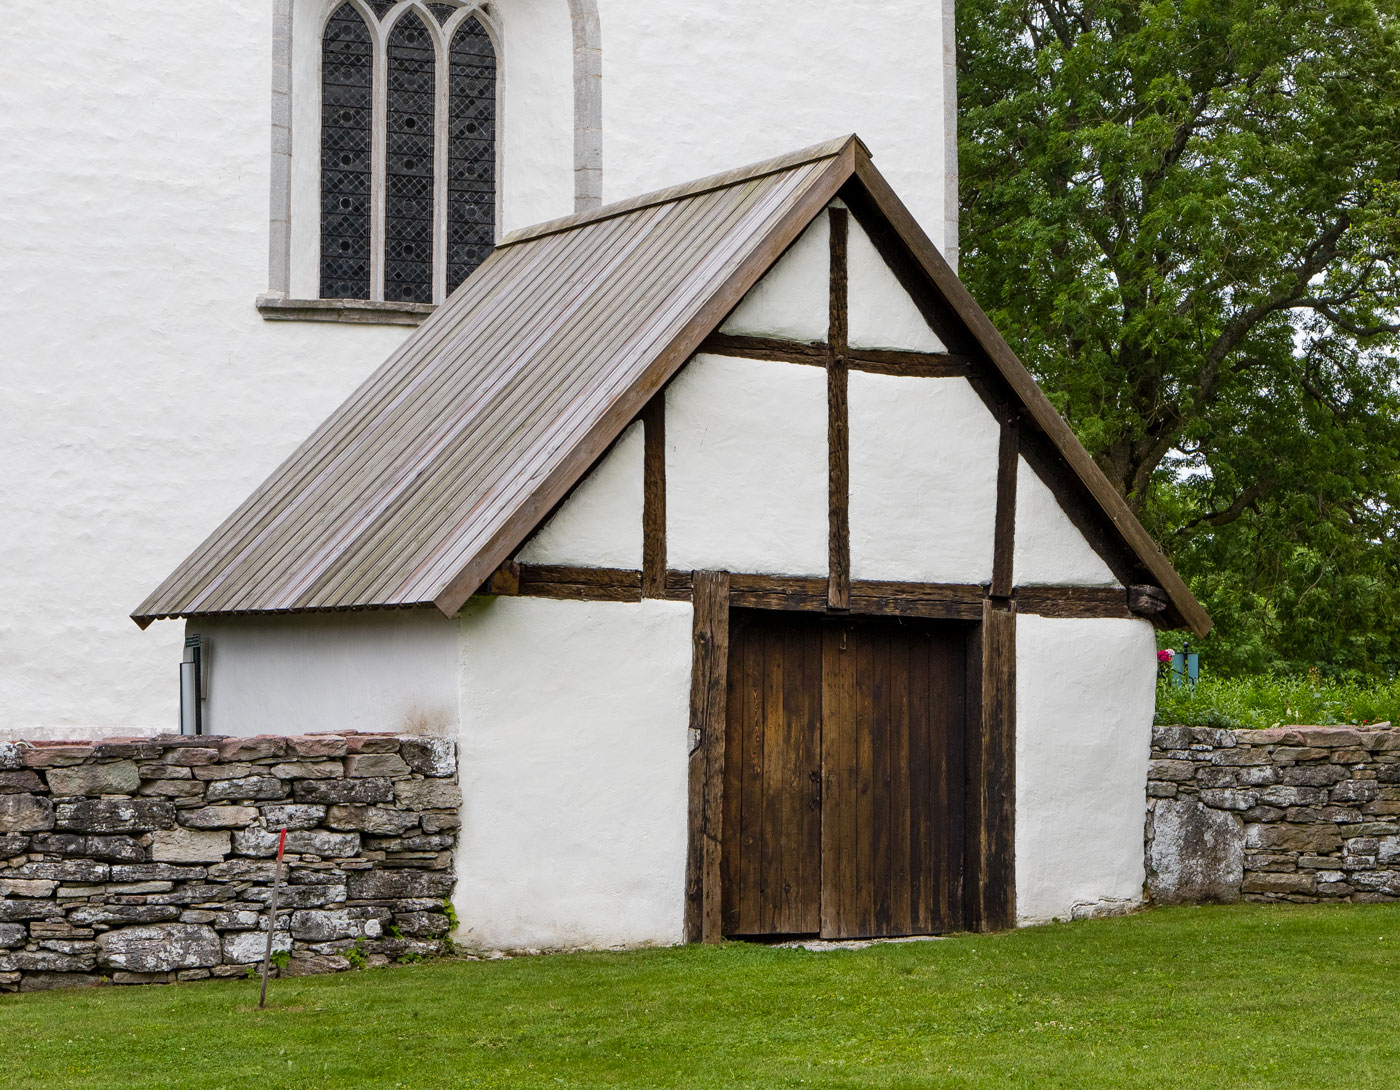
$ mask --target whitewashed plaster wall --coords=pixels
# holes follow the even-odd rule
[[[1022,458],[1018,463],[1013,565],[1015,580],[1018,584],[1063,584],[1093,586],[1121,586],[1103,560],[1069,519],[1050,490]]]
[[[570,948],[681,942],[688,813],[688,731],[692,612],[688,603],[648,601],[637,604],[501,598],[472,600],[461,614],[461,719],[458,757],[464,800],[454,900],[461,924],[456,937],[471,946],[494,948]]]
[[[205,637],[208,656],[203,726],[206,733],[235,735],[350,730],[448,735],[456,730],[458,714],[458,624],[433,608],[297,616],[233,617],[190,620],[185,631]],[[173,658],[164,670],[173,681],[176,670]]]
[[[966,379],[882,376],[853,371],[848,376],[851,574],[853,578],[964,583],[987,582],[991,576],[995,514],[999,427]]]
[[[828,513],[826,373],[819,367],[698,354],[666,388],[667,566],[682,570],[708,569],[788,574],[824,574],[827,569]]]
[[[885,0],[854,4],[838,0],[763,0],[715,5],[598,0],[602,33],[604,199],[610,201],[775,155],[775,144],[795,150],[848,132],[858,132],[874,152],[876,163],[937,245],[956,261],[956,140],[953,77],[952,0],[932,4]]]
[[[525,563],[593,566],[640,569],[642,562],[643,477],[644,436],[641,422],[630,425],[601,462],[588,474],[559,509],[519,551],[515,559]]]
[[[403,328],[264,322],[253,305],[268,276],[270,11],[235,5],[175,5],[151,0],[119,4],[23,5],[11,9],[0,49],[0,124],[5,152],[0,158],[0,274],[8,288],[0,302],[0,466],[4,476],[0,539],[0,596],[8,607],[0,631],[0,722],[7,728],[163,727],[176,726],[181,625],[165,623],[141,633],[126,615],[406,336]]]
[[[943,352],[945,347],[934,333],[912,299],[900,284],[860,224],[851,218],[848,230],[848,344],[854,348],[890,349],[924,352]]]
[[[1052,619],[1021,615],[1016,628],[1016,889],[1018,922],[1029,923],[1094,914],[1140,902],[1145,878],[1142,829],[1151,728],[1155,702],[1155,638],[1148,620]]]
[[[775,337],[802,342],[823,342],[827,339],[829,322],[830,238],[829,216],[821,212],[772,267],[749,291],[721,325],[721,333]]]

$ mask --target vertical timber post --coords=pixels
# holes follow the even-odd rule
[[[848,361],[848,248],[849,214],[847,209],[833,207],[828,210],[830,229],[829,322],[827,342],[829,479],[829,556],[828,607],[835,610],[848,610],[850,605],[849,464]]]
[[[684,930],[686,941],[719,942],[722,937],[721,870],[722,826],[726,721],[730,580],[727,572],[696,571],[693,575],[693,627],[690,728],[696,741],[689,758],[689,829]]]
[[[978,673],[968,681],[978,700],[969,704],[967,862],[966,904],[969,928],[982,931],[999,930],[1015,926],[1015,715],[1016,601],[986,599],[977,647],[969,659],[969,669]]]

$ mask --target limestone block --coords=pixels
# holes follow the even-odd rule
[[[421,824],[425,833],[431,834],[447,830],[460,828],[460,816],[455,813],[429,813],[421,815]]]
[[[203,968],[218,964],[223,950],[218,935],[209,926],[175,923],[157,925],[129,927],[107,932],[96,938],[99,947],[98,964],[105,968],[141,972],[167,972],[180,969]]]
[[[0,949],[11,948],[24,945],[28,941],[29,935],[28,928],[22,924],[14,923],[2,923],[0,927]]]
[[[259,927],[264,914],[257,911],[242,909],[231,909],[216,912],[211,923],[219,932],[241,930],[251,930]]]
[[[166,749],[161,758],[168,764],[179,766],[190,766],[211,765],[217,763],[219,759],[219,750],[212,748],[183,747]]]
[[[461,792],[458,784],[438,779],[432,780],[402,781],[395,785],[395,794],[400,805],[415,809],[446,809],[459,807],[461,803]]]
[[[378,920],[355,918],[350,910],[342,908],[333,910],[297,910],[291,916],[291,933],[296,939],[314,942],[324,942],[362,937],[377,937],[381,934]]]
[[[214,765],[197,767],[192,769],[194,778],[204,781],[216,781],[245,778],[255,775],[255,767],[252,763],[235,761]]]
[[[290,830],[309,829],[319,826],[326,820],[327,808],[321,805],[292,804],[261,806],[264,823],[268,829],[279,829],[284,827]]]
[[[1375,780],[1365,779],[1339,781],[1331,790],[1331,797],[1334,802],[1363,803],[1372,801],[1380,797],[1380,786]]]
[[[285,756],[289,751],[287,739],[279,736],[261,735],[252,737],[238,738],[225,738],[220,740],[219,747],[221,757],[225,762],[240,761],[248,761]]]
[[[1256,795],[1252,792],[1235,789],[1213,788],[1200,791],[1200,797],[1202,802],[1211,807],[1219,809],[1242,811],[1250,809],[1256,803]]]
[[[223,961],[239,964],[249,964],[261,961],[264,956],[266,944],[266,931],[231,932],[222,937]],[[273,937],[273,951],[290,951],[293,940],[289,932],[276,932]]]
[[[182,826],[199,829],[224,829],[245,827],[256,821],[260,816],[257,808],[244,806],[211,806],[180,812],[178,820]]]
[[[206,798],[211,802],[225,800],[237,800],[241,801],[282,799],[288,796],[289,788],[285,781],[274,776],[251,776],[242,778],[214,781],[208,784]]]
[[[67,856],[79,856],[91,859],[125,862],[137,862],[145,859],[145,849],[138,839],[126,836],[92,836],[63,833],[38,834],[33,838],[32,851]]]
[[[67,861],[28,863],[6,872],[7,876],[13,878],[50,880],[64,882],[99,883],[107,880],[111,871],[107,864],[81,859]]]
[[[349,898],[357,900],[444,897],[451,893],[454,881],[450,874],[431,873],[409,870],[371,870],[353,873],[348,877]]]
[[[14,742],[5,741],[0,743],[0,770],[9,771],[23,768],[22,752],[20,746]]]
[[[64,988],[101,986],[105,981],[101,975],[86,973],[58,973],[37,972],[24,974],[19,985],[19,992],[32,992]]]
[[[328,735],[306,735],[287,738],[288,753],[293,756],[305,758],[339,757],[347,754],[347,744],[343,737]]]
[[[409,767],[422,775],[432,777],[450,777],[457,771],[456,748],[453,740],[442,738],[406,738],[401,740],[400,754]]]
[[[283,887],[279,895],[279,909],[315,908],[342,903],[347,899],[347,887],[343,884],[309,884],[305,885],[291,885]],[[270,886],[245,890],[241,896],[241,900],[266,904],[270,903],[271,891]]]
[[[344,776],[344,765],[339,759],[309,762],[290,762],[274,765],[271,770],[273,775],[282,779],[302,779],[317,780],[338,779]]]
[[[1392,895],[1400,895],[1400,871],[1387,871],[1353,872],[1350,876],[1351,881],[1357,889],[1372,892],[1377,892]]]
[[[448,919],[445,914],[434,912],[405,912],[396,914],[395,921],[402,934],[417,937],[437,937],[445,934],[448,929]]]
[[[17,951],[9,956],[14,969],[27,972],[52,972],[56,973],[89,972],[94,968],[94,957],[68,954],[47,950],[37,951]]]
[[[1243,892],[1261,894],[1310,894],[1314,892],[1314,884],[1315,872],[1290,873],[1256,872],[1247,876],[1243,883]]]
[[[1235,814],[1209,808],[1195,799],[1157,800],[1152,806],[1154,835],[1149,848],[1147,873],[1149,894],[1160,905],[1207,901],[1230,903],[1239,900],[1244,872],[1244,825]]]
[[[0,898],[0,922],[14,922],[35,919],[44,919],[50,916],[60,916],[62,911],[55,900],[49,899]]]
[[[294,783],[293,794],[298,803],[332,804],[339,803],[379,803],[391,801],[395,796],[392,781],[384,778],[366,778],[351,780],[299,780]]]
[[[170,798],[183,797],[196,797],[204,794],[205,785],[201,782],[190,779],[158,779],[145,781],[138,792],[144,796],[166,797]]]
[[[67,918],[71,924],[83,927],[109,927],[130,924],[146,924],[177,920],[180,912],[178,906],[143,904],[92,904],[78,906],[70,911]]]
[[[131,865],[116,865],[111,868],[110,880],[114,882],[177,881],[204,879],[208,873],[206,867],[196,866],[180,866],[162,863]]]
[[[187,863],[210,862],[221,862],[232,851],[229,832],[223,831],[206,831],[182,828],[158,831],[152,842],[152,859],[158,862]]]
[[[1332,764],[1311,764],[1293,767],[1282,769],[1281,782],[1286,785],[1295,786],[1330,786],[1348,778],[1347,771]]]
[[[360,836],[356,833],[342,833],[317,830],[297,830],[287,834],[287,850],[303,854],[310,854],[328,858],[342,858],[356,855],[360,848]]]
[[[135,762],[128,760],[107,763],[50,769],[46,775],[51,793],[56,796],[100,795],[115,794],[134,794],[140,786],[140,777]]]
[[[31,837],[14,834],[0,834],[0,860],[8,859],[22,854],[29,848]]]
[[[336,805],[330,807],[325,818],[326,824],[333,829],[355,829],[374,834],[396,836],[415,826],[418,822],[418,815],[412,812],[360,805]]]
[[[1149,762],[1148,776],[1150,780],[1174,782],[1187,782],[1194,778],[1196,771],[1196,764],[1192,761],[1172,759],[1157,759]]]
[[[29,770],[0,772],[0,794],[43,792],[44,784],[37,773]]]
[[[374,777],[381,776],[395,777],[407,775],[411,769],[397,753],[366,753],[348,756],[345,761],[345,775],[354,778]]]
[[[143,832],[170,828],[174,823],[175,810],[172,803],[163,799],[101,800],[85,799],[76,802],[59,804],[56,810],[56,827],[63,830],[99,833]]]
[[[28,794],[0,794],[0,833],[18,833],[51,830],[55,823],[55,810],[52,802],[46,797]]]
[[[1338,851],[1342,845],[1342,837],[1334,827],[1320,826],[1252,824],[1245,827],[1245,843],[1248,848],[1258,850],[1276,849],[1322,853]]]
[[[1283,806],[1314,805],[1326,802],[1326,793],[1318,788],[1275,785],[1260,791],[1260,801],[1275,806]]]
[[[60,767],[81,764],[93,756],[93,746],[85,744],[63,744],[26,742],[20,746],[22,767],[31,768],[43,768]]]
[[[0,897],[30,897],[35,898],[51,896],[56,888],[57,883],[49,880],[0,878]]]
[[[304,956],[294,955],[286,971],[286,975],[290,977],[318,975],[343,971],[350,968],[350,963],[346,956],[327,954],[325,955],[308,955]]]

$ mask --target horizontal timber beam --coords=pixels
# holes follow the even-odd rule
[[[484,594],[573,600],[638,602],[643,598],[641,570],[513,563],[501,567],[481,590]],[[974,621],[982,619],[983,602],[990,590],[987,585],[851,580],[850,614]],[[1029,585],[1014,588],[1012,595],[1018,613],[1057,618],[1160,618],[1157,587],[1133,587],[1133,594],[1121,587]],[[734,573],[729,575],[729,601],[737,608],[828,612],[828,581],[825,577]],[[674,601],[692,601],[693,573],[672,569],[665,574],[664,598]]]
[[[870,373],[914,377],[966,377],[972,369],[974,358],[966,355],[847,347],[846,358],[849,370]],[[712,333],[702,344],[699,351],[712,354],[826,367],[828,355],[826,342],[802,342],[775,338]]]

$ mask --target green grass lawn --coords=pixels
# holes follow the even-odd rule
[[[199,1087],[204,1088],[437,1087],[962,1087],[1089,1088],[1390,1086],[1400,1079],[1400,908],[1396,906],[1246,906],[1158,910],[1135,917],[1042,927],[1008,934],[820,953],[742,945],[540,957],[491,962],[439,962],[272,983],[269,1010],[258,1012],[256,984],[241,981],[0,996],[0,1042],[10,1087]]]

